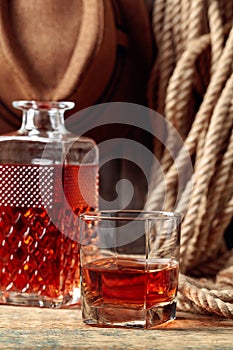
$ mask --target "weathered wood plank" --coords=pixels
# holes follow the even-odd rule
[[[121,329],[117,328],[96,328],[82,324],[81,313],[79,309],[46,309],[4,306],[0,306],[0,349],[135,349],[188,349],[209,349],[220,350],[229,349],[233,350],[233,321],[230,321],[215,317],[199,316],[186,313],[177,312],[177,320],[166,324],[154,330]]]

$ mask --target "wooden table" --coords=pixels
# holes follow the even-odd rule
[[[79,309],[46,309],[8,306],[0,306],[0,349],[90,349],[149,349],[153,350],[158,349],[194,349],[199,350],[214,349],[218,350],[233,349],[233,321],[223,319],[215,317],[200,316],[178,312],[177,315],[177,320],[168,323],[153,330],[126,329],[114,328],[96,328],[82,324],[81,313]]]

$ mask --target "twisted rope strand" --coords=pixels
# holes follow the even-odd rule
[[[183,311],[190,312],[191,309],[192,313],[204,315],[209,314],[207,315],[211,314],[205,310],[202,309],[204,308],[199,307],[195,304],[189,299],[184,295],[179,292],[178,291],[177,300],[177,308],[178,310]]]
[[[175,61],[176,63],[179,59],[183,50],[183,43],[181,33],[181,15],[180,0],[169,0],[171,1],[173,6],[172,7],[173,11],[172,18],[172,32],[174,51]]]
[[[186,49],[186,45],[188,41],[188,37],[187,35],[189,27],[190,17],[190,13],[191,7],[190,0],[182,0],[180,1],[181,13],[181,24],[180,22],[181,27],[180,32],[181,30],[181,35],[183,42],[183,46],[184,50]]]
[[[186,113],[188,103],[191,90],[192,82],[192,77],[193,79],[195,69],[194,64],[197,58],[210,43],[210,35],[205,35],[200,38],[191,42],[187,46],[186,50],[181,57],[176,67],[170,80],[167,92],[166,99],[165,115],[168,120],[174,123],[178,130],[178,131],[182,132],[182,128],[180,124],[183,122],[183,118]]]
[[[182,275],[180,278],[179,285],[179,291],[189,297],[190,300],[198,307],[211,313],[231,319],[233,319],[233,304],[227,302],[223,302],[222,300],[217,297],[212,296],[209,290],[205,290],[199,289],[192,284],[185,280],[185,279]]]
[[[222,300],[223,301],[227,302],[231,302],[232,304],[233,300],[233,291],[229,290],[221,290],[223,291],[215,290],[210,290],[209,293],[214,297],[216,297]],[[207,291],[205,290],[207,289],[203,289],[203,292]]]
[[[224,45],[224,34],[221,15],[220,13],[218,1],[216,0],[209,0],[208,16],[211,36],[211,76],[216,71],[217,65],[220,58],[221,57]]]
[[[165,11],[165,16],[166,20],[164,23],[162,30],[162,39],[160,43],[161,48],[160,48],[158,56],[158,60],[160,64],[160,70],[158,87],[158,91],[157,112],[164,114],[164,104],[168,82],[173,70],[173,65],[175,64],[172,43],[172,36],[171,25],[173,6],[171,1],[168,1]]]
[[[152,14],[152,23],[153,31],[155,34],[155,41],[157,45],[157,47],[159,47],[162,37],[163,26],[164,22],[166,6],[166,0],[158,0],[154,2],[154,4]]]
[[[156,44],[158,48],[162,39],[162,30],[164,21],[166,5],[166,0],[158,0],[154,2],[154,4],[152,14],[152,23],[153,31],[155,34],[155,44]],[[157,94],[156,89],[157,81],[159,73],[159,65],[157,60],[156,60],[153,66],[152,70],[148,84],[148,97],[147,95],[149,105],[152,109],[153,108],[157,109],[156,102],[154,96]]]
[[[216,216],[218,215],[220,209],[219,204],[229,195],[230,191],[228,187],[232,186],[233,180],[233,173],[231,176],[233,165],[233,132],[232,132],[226,152],[224,153],[222,161],[216,169],[214,178],[211,184],[208,196],[207,203],[212,203],[211,210],[206,210],[202,222],[200,229],[201,235],[205,235],[206,232],[211,232],[210,227],[211,229],[211,224]],[[216,236],[211,235],[211,240],[215,243],[215,247],[212,243],[212,247],[216,249],[222,238],[223,237],[219,234]],[[208,250],[208,254],[212,254],[214,250],[209,247]]]
[[[195,1],[191,1],[189,22],[188,41],[190,41],[200,36],[201,30],[202,21],[201,20],[203,17],[204,0],[197,0]]]

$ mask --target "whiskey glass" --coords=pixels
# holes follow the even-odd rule
[[[153,211],[149,212],[143,211],[119,210],[121,211],[104,211],[80,214],[80,236],[81,246],[80,250],[81,262],[81,303],[83,321],[87,324],[96,326],[153,328],[167,321],[175,319],[176,311],[176,297],[178,285],[179,263],[180,231],[181,216],[177,213]]]

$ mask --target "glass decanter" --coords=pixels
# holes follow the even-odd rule
[[[79,228],[78,215],[87,210],[95,210],[98,206],[98,150],[93,140],[83,137],[78,137],[67,130],[64,124],[64,111],[73,108],[74,102],[56,102],[14,101],[13,106],[23,111],[22,126],[18,131],[0,137],[0,287],[0,303],[9,304],[48,307],[63,307],[80,303],[80,281]]]

